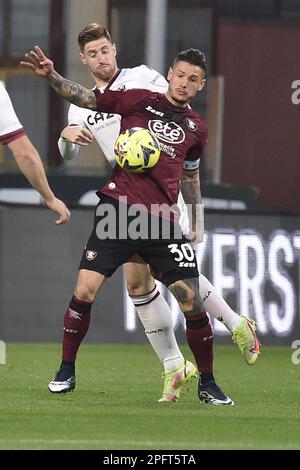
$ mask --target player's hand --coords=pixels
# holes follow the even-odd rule
[[[190,240],[190,243],[194,246],[203,241],[204,234],[204,230],[199,225],[196,227],[192,227],[190,230],[189,234],[185,236]]]
[[[49,200],[44,200],[45,205],[50,209],[57,213],[59,216],[59,220],[58,218],[55,222],[57,226],[58,225],[64,224],[69,221],[70,217],[70,212],[64,203],[59,199],[55,197],[54,197]]]
[[[68,126],[62,130],[61,137],[64,139],[68,141],[82,146],[86,146],[93,142],[94,138],[92,133],[86,128],[79,126]]]
[[[34,46],[34,50],[32,50],[24,55],[25,60],[20,62],[20,64],[31,69],[39,76],[46,77],[52,73],[54,69],[53,63],[50,59],[46,57],[44,53],[38,46]]]

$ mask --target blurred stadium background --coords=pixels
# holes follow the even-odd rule
[[[298,371],[291,359],[293,341],[299,339],[300,235],[300,148],[299,125],[300,95],[300,0],[87,0],[0,0],[0,77],[5,83],[20,119],[42,156],[52,188],[72,209],[72,220],[64,227],[53,226],[50,212],[41,207],[39,197],[17,170],[15,162],[5,147],[0,147],[0,339],[8,343],[8,366],[0,369],[6,399],[0,404],[4,412],[0,448],[299,448]],[[198,255],[201,269],[235,310],[256,318],[262,345],[281,345],[287,348],[264,348],[264,358],[249,372],[236,351],[222,346],[217,349],[216,366],[225,388],[241,406],[231,410],[202,408],[200,420],[196,408],[200,404],[196,395],[175,411],[152,406],[153,395],[158,393],[159,364],[149,348],[138,345],[131,348],[85,345],[80,356],[81,384],[74,397],[45,396],[45,387],[53,372],[53,364],[59,361],[59,345],[9,345],[13,342],[60,342],[62,334],[62,316],[73,289],[81,250],[89,234],[93,217],[94,192],[105,180],[111,171],[94,145],[83,150],[75,161],[63,162],[57,148],[57,140],[66,122],[67,105],[51,91],[47,84],[19,66],[22,55],[37,43],[50,55],[60,73],[87,86],[92,85],[86,70],[80,61],[76,35],[86,24],[95,20],[109,27],[118,48],[118,66],[129,67],[145,63],[164,73],[178,50],[193,47],[201,48],[207,55],[209,70],[207,88],[192,105],[209,122],[210,140],[201,169],[202,190],[204,195],[206,236]],[[89,343],[145,343],[144,334],[124,290],[122,272],[118,270],[95,303],[91,327],[86,339]],[[181,316],[170,295],[176,331],[179,341],[186,342]],[[230,337],[215,323],[216,343],[230,343]],[[67,401],[72,418],[62,408]],[[85,437],[82,441],[82,423],[86,424]],[[173,435],[180,419],[182,429]],[[150,369],[145,382],[144,370]],[[134,370],[134,384],[130,379]]]

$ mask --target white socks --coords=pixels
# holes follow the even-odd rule
[[[140,296],[131,296],[139,317],[145,329],[145,332],[154,350],[163,364],[165,371],[170,371],[179,367],[184,360],[183,356],[178,346],[173,329],[172,313],[168,304],[156,287],[151,292]],[[201,298],[203,299],[203,304],[206,311],[215,318],[223,323],[231,333],[234,328],[239,326],[242,320],[240,315],[233,311],[221,296],[216,291],[214,287],[205,276],[200,275],[199,280]]]
[[[234,328],[240,325],[242,320],[240,316],[234,312],[221,296],[217,293],[214,287],[206,277],[201,274],[199,278],[200,294],[203,301],[203,304],[206,311],[215,318],[223,323],[231,333]]]
[[[130,296],[135,306],[140,319],[145,329],[145,332],[154,350],[162,362],[166,372],[176,369],[183,363],[184,359],[182,354],[178,347],[173,328],[172,314],[169,305],[159,292],[156,286],[150,293],[137,296]]]

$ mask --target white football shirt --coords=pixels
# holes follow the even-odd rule
[[[26,135],[23,127],[20,123],[18,118],[14,110],[12,103],[3,83],[0,80],[0,143],[4,145],[9,143],[17,139],[23,135]]]

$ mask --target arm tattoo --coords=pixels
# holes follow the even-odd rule
[[[200,185],[200,180],[198,171],[190,173],[184,172],[181,182],[181,190],[183,198],[188,208],[189,214],[191,217],[191,222],[192,226],[195,226],[198,219],[197,218],[201,213],[202,205],[202,201]]]
[[[67,100],[76,105],[80,107],[83,107],[95,110],[97,109],[96,104],[96,97],[93,91],[86,88],[76,83],[64,78],[55,71],[53,71],[48,77],[50,81],[51,86],[56,92]]]

